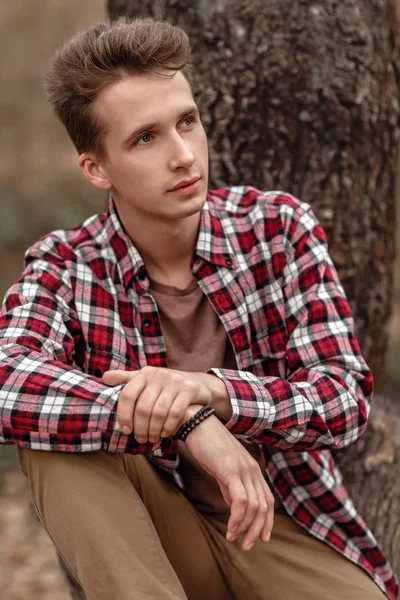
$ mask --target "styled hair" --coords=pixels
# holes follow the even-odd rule
[[[129,77],[154,72],[165,74],[170,70],[171,75],[180,70],[190,84],[190,47],[188,37],[182,29],[163,21],[156,21],[150,18],[132,19],[122,17],[110,23],[94,25],[86,31],[78,33],[56,53],[45,76],[44,86],[46,97],[66,129],[79,154],[90,151],[98,158],[107,158],[102,141],[107,127],[95,113],[92,104],[102,90],[109,86]]]

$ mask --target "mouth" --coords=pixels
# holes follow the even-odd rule
[[[168,191],[171,192],[182,191],[182,192],[191,190],[191,188],[197,189],[198,185],[198,181],[199,182],[201,178],[198,176],[188,180],[184,180],[179,183]]]

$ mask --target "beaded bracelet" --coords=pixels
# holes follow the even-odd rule
[[[185,441],[189,433],[205,419],[210,416],[215,412],[214,408],[209,405],[205,405],[192,417],[189,419],[179,428],[174,437],[182,441]]]

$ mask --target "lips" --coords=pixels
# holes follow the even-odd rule
[[[193,184],[199,180],[201,178],[198,176],[188,180],[184,180],[179,183],[174,187],[169,190],[170,191],[175,191],[189,186]]]

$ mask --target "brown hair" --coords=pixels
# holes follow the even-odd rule
[[[99,158],[106,158],[106,153],[101,140],[106,128],[93,110],[92,103],[103,89],[127,77],[152,72],[179,71],[190,81],[189,69],[190,49],[188,37],[183,30],[166,22],[156,21],[151,18],[130,20],[124,17],[107,24],[94,25],[86,31],[78,33],[57,52],[47,72],[44,83],[46,95],[55,112],[66,128],[70,137],[79,153],[91,152]]]

